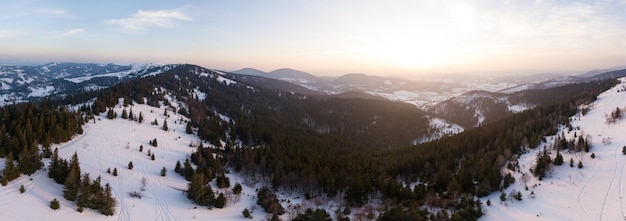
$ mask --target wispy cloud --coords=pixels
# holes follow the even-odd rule
[[[64,32],[62,32],[56,35],[58,37],[65,37],[74,36],[85,32],[85,29],[77,28],[76,29],[72,29]]]
[[[175,9],[155,10],[149,11],[143,10],[139,10],[128,18],[116,19],[111,19],[104,21],[110,25],[117,26],[117,29],[130,32],[141,32],[146,29],[154,27],[161,28],[169,28],[174,27],[177,21],[193,21],[193,18],[184,12],[183,7],[180,7]]]
[[[13,38],[25,35],[26,34],[25,32],[10,30],[0,30],[0,39],[11,38]]]
[[[36,10],[35,9],[35,13],[47,14],[49,15],[62,16],[70,16],[70,14],[66,11],[62,9],[53,7],[45,6],[46,7],[41,7]]]

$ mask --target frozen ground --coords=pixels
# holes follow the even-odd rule
[[[482,199],[483,203],[491,200],[491,206],[484,205],[485,215],[480,219],[485,220],[625,220],[626,199],[623,198],[626,191],[626,155],[622,155],[622,149],[626,144],[626,119],[619,120],[614,124],[607,124],[605,116],[617,108],[622,108],[626,107],[626,79],[620,79],[622,83],[600,95],[598,100],[591,105],[591,109],[585,116],[579,115],[572,117],[572,125],[575,130],[569,131],[566,127],[561,130],[569,138],[583,134],[590,136],[592,146],[590,153],[572,153],[562,152],[565,164],[555,167],[542,182],[533,177],[527,184],[530,189],[526,190],[522,177],[522,173],[530,174],[529,170],[534,166],[537,152],[546,146],[550,147],[554,137],[547,137],[547,142],[537,148],[522,156],[520,160],[521,172],[514,172],[516,182],[504,192],[508,194],[513,190],[521,191],[523,197],[522,201],[507,199],[504,203],[499,199],[500,193],[494,193]],[[582,161],[584,166],[581,170],[577,168],[578,161]],[[575,161],[574,167],[569,166],[570,158]],[[552,150],[552,158],[557,154]],[[591,158],[591,153],[595,153],[595,158]]]

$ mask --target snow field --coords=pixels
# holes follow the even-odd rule
[[[601,94],[593,104],[589,112],[583,116],[579,114],[571,118],[574,130],[570,131],[566,127],[562,127],[558,134],[564,133],[568,139],[573,138],[575,133],[579,136],[590,136],[591,149],[589,153],[571,153],[566,150],[561,152],[564,159],[564,164],[553,168],[541,182],[532,176],[528,184],[529,189],[525,191],[525,186],[522,180],[522,173],[532,174],[528,170],[534,167],[537,153],[546,147],[549,149],[554,141],[554,136],[546,138],[547,142],[521,156],[519,160],[521,172],[513,172],[516,182],[504,191],[507,195],[513,190],[522,191],[523,201],[506,199],[505,203],[499,200],[500,193],[496,192],[482,199],[483,203],[490,199],[491,206],[484,205],[485,215],[480,219],[485,220],[529,220],[533,219],[548,220],[625,220],[626,201],[623,197],[626,190],[626,179],[625,175],[626,155],[622,155],[622,147],[626,145],[626,119],[619,120],[614,124],[607,124],[605,116],[617,108],[626,108],[626,93],[617,90],[626,86],[626,79],[622,78],[619,85]],[[584,167],[580,169],[576,168],[579,161],[583,162]],[[570,159],[574,159],[574,168],[569,166]],[[556,156],[556,151],[552,150],[551,157]],[[591,153],[595,153],[595,158],[591,158]],[[530,198],[532,190],[535,198]]]
[[[103,186],[107,183],[111,185],[117,204],[114,216],[105,216],[86,208],[83,213],[76,212],[76,203],[65,200],[62,196],[63,186],[48,178],[46,171],[40,170],[30,177],[23,175],[0,189],[0,213],[5,214],[1,220],[246,220],[241,213],[246,208],[250,208],[257,203],[255,189],[244,185],[243,180],[234,174],[227,174],[231,181],[231,186],[241,182],[243,189],[240,200],[235,202],[232,195],[228,202],[227,207],[223,209],[214,208],[210,210],[205,207],[195,205],[183,194],[188,182],[173,170],[177,161],[184,162],[196,148],[188,146],[192,143],[199,144],[200,140],[194,135],[184,133],[186,124],[178,121],[182,116],[168,109],[169,118],[163,115],[166,107],[157,108],[146,105],[135,104],[126,108],[129,113],[131,106],[136,118],[141,111],[144,117],[143,123],[120,118],[123,107],[119,104],[115,108],[118,117],[110,121],[104,113],[84,125],[84,133],[65,143],[51,146],[51,149],[58,148],[59,156],[69,160],[75,151],[78,155],[82,173],[89,173],[91,180],[101,176]],[[251,212],[256,221],[266,215],[261,207]],[[60,209],[55,211],[49,208],[49,202],[55,198],[60,201]],[[231,193],[230,188],[220,189],[213,183],[214,191],[218,192]],[[139,192],[144,196],[140,199],[129,197],[129,192]],[[108,168],[118,170],[118,177],[107,173]],[[161,130],[163,120],[167,120],[169,131]],[[156,138],[158,142],[158,147],[153,147],[147,142]],[[145,177],[146,181],[146,191],[141,191],[141,180]],[[167,177],[160,176],[160,171],[164,166],[167,170]],[[147,154],[148,150],[156,155],[153,162]],[[25,193],[19,193],[20,184],[25,186]],[[129,170],[127,164],[132,161],[135,168]],[[159,126],[151,125],[156,117]],[[139,146],[143,144],[143,152],[139,151]],[[49,160],[44,160],[47,168]]]

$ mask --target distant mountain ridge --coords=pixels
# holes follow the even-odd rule
[[[57,97],[84,91],[90,91],[105,88],[123,81],[139,77],[158,74],[168,70],[178,65],[135,64],[126,65],[108,64],[82,63],[51,63],[37,66],[0,66],[0,104],[37,100],[46,97]]]

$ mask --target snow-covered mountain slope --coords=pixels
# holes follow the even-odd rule
[[[66,143],[52,146],[51,149],[58,148],[61,158],[69,159],[74,153],[78,154],[82,173],[89,173],[92,178],[101,177],[103,185],[109,182],[117,202],[115,214],[109,218],[87,208],[82,214],[76,211],[76,203],[65,200],[62,196],[63,186],[55,183],[43,169],[30,177],[23,175],[0,189],[0,213],[4,214],[2,220],[195,220],[246,220],[241,214],[245,207],[251,209],[253,217],[260,218],[265,216],[262,210],[256,210],[249,208],[255,205],[255,189],[245,185],[244,180],[233,174],[227,174],[232,184],[239,183],[244,187],[241,196],[234,196],[229,188],[220,189],[213,187],[218,193],[227,193],[228,203],[226,208],[208,210],[204,207],[197,206],[183,194],[188,182],[173,170],[177,161],[184,162],[201,142],[196,136],[185,133],[185,123],[188,119],[165,106],[158,108],[146,105],[135,104],[124,108],[120,98],[120,104],[113,109],[119,114],[123,109],[132,110],[137,116],[140,112],[147,119],[142,123],[121,118],[107,119],[105,114],[96,117],[84,126],[84,133]],[[49,208],[49,202],[55,198],[60,201],[60,209],[55,211]],[[153,119],[157,120],[161,126],[166,120],[170,131],[165,131],[158,125],[150,125]],[[129,196],[130,192],[138,192],[144,196],[140,199]],[[159,146],[153,148],[148,142],[156,138]],[[161,176],[160,171],[164,166],[168,171],[166,176]],[[118,175],[114,176],[106,171],[118,169]],[[154,161],[147,155],[148,150],[156,156]],[[27,191],[21,194],[18,190],[22,184]],[[145,191],[141,191],[144,177],[146,181]],[[134,166],[132,170],[127,169],[131,160]],[[171,99],[174,107],[182,105]],[[168,116],[163,115],[167,108]],[[143,151],[138,150],[143,145]],[[4,165],[2,161],[0,167]]]
[[[135,64],[127,65],[105,64],[79,63],[51,63],[46,65],[34,66],[0,66],[0,105],[4,105],[8,103],[28,101],[40,99],[44,97],[56,97],[86,91],[90,91],[104,88],[129,79],[158,74],[168,70],[177,65]]]
[[[501,194],[493,193],[481,201],[491,201],[491,206],[484,205],[485,214],[482,220],[531,220],[535,219],[548,220],[624,220],[626,216],[626,200],[624,196],[626,192],[626,156],[622,152],[626,144],[626,119],[617,119],[615,123],[607,124],[607,117],[618,108],[623,109],[626,105],[626,79],[622,78],[620,84],[601,94],[595,102],[588,106],[589,110],[585,115],[581,113],[571,117],[571,130],[567,127],[563,126],[557,135],[564,134],[568,140],[583,135],[591,145],[590,152],[573,152],[565,150],[560,152],[563,156],[564,164],[559,166],[554,166],[543,180],[539,180],[531,175],[530,171],[536,164],[537,155],[545,149],[550,152],[551,159],[556,156],[556,152],[553,148],[556,136],[546,137],[546,141],[520,157],[519,162],[520,167],[518,171],[510,171],[505,168],[504,172],[511,172],[516,181],[503,193],[508,194],[519,190],[523,196],[521,201],[508,198],[504,201],[499,200]],[[523,174],[530,178],[524,183]],[[583,167],[579,169],[578,162],[582,162]],[[574,163],[572,168],[569,164],[571,159]]]

